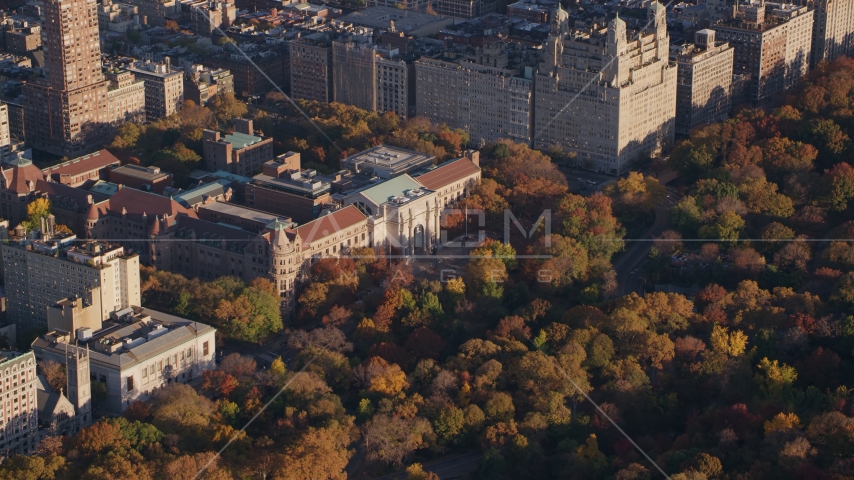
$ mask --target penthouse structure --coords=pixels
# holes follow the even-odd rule
[[[671,47],[671,58],[676,61],[678,70],[677,84],[676,133],[680,135],[688,135],[696,126],[724,121],[729,115],[731,108],[731,91],[734,51],[726,42],[716,42],[714,30],[703,29],[695,33],[695,43],[679,47]]]
[[[811,55],[814,12],[803,6],[766,3],[762,0],[748,5],[738,5],[734,18],[720,22],[713,26],[719,40],[728,42],[734,49],[734,73],[752,75],[750,87],[750,100],[755,103],[764,103],[778,97],[788,90],[797,86],[801,77],[808,73]]]
[[[19,331],[31,332],[47,327],[47,309],[61,299],[75,295],[84,298],[100,312],[101,318],[107,318],[111,312],[140,304],[139,256],[134,254],[127,255],[123,247],[103,242],[89,242],[78,245],[77,237],[73,235],[52,235],[50,225],[42,229],[42,240],[28,240],[20,238],[2,246],[4,278],[6,283],[7,311],[9,320],[17,324]]]
[[[669,63],[669,44],[664,7],[656,1],[648,8],[649,28],[630,36],[625,22],[617,16],[605,26],[594,24],[591,28],[571,31],[568,24],[568,14],[559,7],[552,17],[549,36],[544,47],[544,58],[537,73],[534,103],[536,131],[534,146],[544,149],[556,145],[575,154],[583,167],[613,174],[625,173],[633,162],[658,155],[674,142],[677,71],[676,66]]]
[[[235,133],[221,136],[220,132],[205,129],[203,133],[203,147],[205,164],[209,170],[221,170],[240,175],[249,176],[260,170],[262,165],[273,158],[273,138],[255,135],[252,120],[242,119],[234,119]]]
[[[181,71],[172,70],[168,57],[166,63],[138,62],[128,67],[128,71],[144,81],[146,118],[150,121],[166,117],[178,112],[184,100],[183,81],[183,75]]]
[[[67,351],[81,358],[68,366],[79,366],[69,373],[69,395],[70,399],[81,398],[75,402],[88,407],[92,383],[100,383],[107,395],[100,406],[109,414],[118,415],[135,401],[147,401],[157,389],[171,383],[187,383],[201,376],[204,371],[215,368],[215,329],[208,325],[140,307],[136,305],[113,313],[104,323],[99,320],[94,328],[85,322],[90,306],[82,306],[79,299],[69,297],[52,308],[62,316],[62,322],[52,323],[50,331],[33,342],[33,351],[39,360],[50,360],[66,364]],[[72,376],[80,386],[72,389]]]

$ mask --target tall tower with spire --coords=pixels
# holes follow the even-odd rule
[[[92,418],[91,405],[91,392],[89,360],[89,353],[88,349],[74,345],[68,345],[68,349],[66,355],[66,361],[68,392],[67,397],[74,406],[76,411],[75,420],[77,429],[84,427],[91,423]]]
[[[102,72],[97,10],[98,0],[44,0],[42,12],[42,36],[47,77],[28,80],[24,86],[25,129],[27,142],[35,148],[67,156],[85,153],[94,149],[109,134],[108,114],[107,83]]]

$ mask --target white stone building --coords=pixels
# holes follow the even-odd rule
[[[51,360],[64,363],[67,349],[76,346],[81,349],[85,346],[88,357],[89,379],[93,382],[101,382],[106,388],[106,399],[99,408],[117,416],[136,400],[145,401],[158,389],[170,383],[186,383],[201,376],[204,371],[215,368],[215,329],[211,326],[148,309],[135,306],[113,314],[111,322],[105,322],[102,329],[94,331],[89,327],[76,328],[71,332],[55,329],[33,342],[33,350],[38,360]]]
[[[536,147],[546,149],[554,145],[576,154],[578,163],[585,168],[613,174],[625,173],[634,162],[659,155],[674,142],[677,68],[669,62],[669,42],[664,7],[656,1],[649,6],[650,27],[640,32],[628,32],[626,22],[617,17],[606,26],[594,23],[590,28],[571,30],[568,24],[568,14],[559,7],[552,17],[550,32],[544,48],[544,59],[537,73],[534,103],[536,133],[533,141]]]

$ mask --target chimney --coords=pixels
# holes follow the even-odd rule
[[[252,120],[239,118],[234,120],[235,131],[249,135],[253,135],[253,124]]]
[[[464,152],[464,157],[468,159],[474,164],[479,167],[480,166],[479,157],[479,150],[469,149]]]

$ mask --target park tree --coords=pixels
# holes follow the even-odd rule
[[[372,461],[376,461],[397,467],[401,466],[408,457],[417,450],[427,447],[434,442],[435,434],[431,425],[426,419],[419,417],[409,419],[379,414],[363,426],[363,439],[367,458]]]

